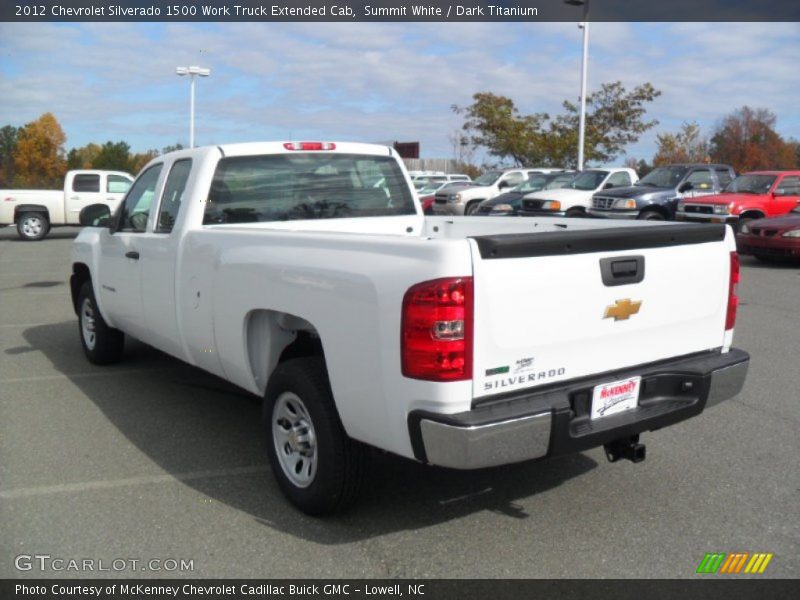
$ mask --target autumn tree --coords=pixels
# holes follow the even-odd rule
[[[89,169],[94,168],[94,161],[102,149],[97,143],[90,143],[85,146],[71,149],[67,155],[67,163],[68,169]]]
[[[14,153],[16,149],[19,132],[19,128],[10,125],[6,125],[0,129],[0,188],[9,187],[13,184],[14,176]]]
[[[701,163],[709,156],[709,146],[707,138],[701,135],[700,126],[695,122],[684,122],[677,133],[663,133],[657,135],[657,151],[653,158],[653,165],[658,166],[679,163]]]
[[[130,166],[130,147],[128,143],[123,141],[116,142],[108,141],[100,147],[100,150],[93,160],[93,168],[107,170],[116,170],[127,171]]]
[[[158,150],[152,149],[142,153],[137,153],[132,155],[129,160],[128,169],[129,172],[135,175],[151,160],[159,155]]]
[[[503,160],[511,159],[518,165],[576,167],[577,161],[579,106],[567,101],[563,103],[564,113],[553,117],[546,113],[521,114],[511,99],[482,91],[473,96],[473,103],[466,107],[452,106],[453,111],[465,117],[463,128],[473,146],[486,148],[489,154]],[[604,83],[599,90],[587,96],[587,110],[584,153],[585,161],[609,162],[622,153],[627,145],[636,142],[640,135],[657,124],[655,120],[645,121],[646,105],[661,94],[651,84],[645,83],[628,92],[620,82]]]
[[[760,169],[789,169],[797,166],[796,150],[775,131],[776,115],[767,109],[744,106],[723,118],[716,128],[711,140],[711,155],[715,161],[732,165],[737,172]]]
[[[46,113],[38,119],[25,125],[19,133],[15,150],[13,154],[15,174],[14,181],[15,185],[21,187],[61,187],[66,168],[66,163],[64,147],[65,135],[55,116],[50,113]]]

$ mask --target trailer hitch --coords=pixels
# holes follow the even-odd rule
[[[646,456],[646,448],[644,444],[638,443],[639,439],[639,434],[618,439],[604,445],[605,454],[609,462],[615,462],[621,459],[626,459],[636,463],[642,462]]]

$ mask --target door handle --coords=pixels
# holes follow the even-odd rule
[[[137,260],[141,257],[138,251],[129,251],[125,254],[126,258]]]

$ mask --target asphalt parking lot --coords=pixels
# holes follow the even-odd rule
[[[298,513],[284,500],[269,472],[259,426],[259,408],[254,399],[222,381],[134,341],[126,346],[126,361],[113,367],[94,367],[84,359],[69,298],[69,251],[76,229],[58,230],[39,243],[18,242],[13,228],[0,230],[0,577],[182,576],[201,577],[598,577],[691,578],[706,552],[772,552],[775,556],[762,577],[800,577],[800,266],[764,266],[745,256],[735,344],[753,355],[744,393],[690,421],[643,436],[648,456],[646,462],[608,464],[601,449],[548,461],[468,473],[431,468],[390,456],[375,456],[369,489],[355,510],[336,519],[316,520]],[[137,568],[100,573],[15,568],[15,556],[37,554],[66,559],[194,561],[192,570],[159,571]]]

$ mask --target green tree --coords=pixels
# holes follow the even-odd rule
[[[56,188],[61,187],[66,169],[66,163],[64,146],[65,135],[55,116],[50,113],[45,113],[37,120],[27,124],[19,132],[16,148],[13,154],[15,171],[14,184],[20,187],[45,187]]]
[[[653,165],[658,166],[677,163],[696,163],[703,162],[709,155],[709,147],[708,140],[702,136],[699,125],[695,122],[684,122],[677,133],[666,133],[657,135],[657,151],[653,158]]]
[[[578,106],[567,101],[563,103],[564,113],[552,118],[547,113],[521,114],[510,98],[481,91],[473,96],[473,103],[466,107],[453,106],[451,110],[465,117],[463,127],[471,144],[485,148],[489,154],[503,160],[511,159],[518,165],[575,167],[577,163],[577,152],[579,113]],[[584,153],[585,161],[610,162],[623,152],[626,146],[638,140],[640,135],[657,124],[655,120],[645,121],[646,105],[661,94],[650,83],[645,83],[628,92],[620,82],[604,83],[599,90],[587,96],[587,112]]]
[[[776,115],[767,109],[744,106],[723,118],[716,128],[711,140],[711,155],[715,161],[731,164],[737,172],[759,169],[786,169],[795,167],[797,163],[796,150],[775,131]]]
[[[128,171],[130,167],[130,148],[129,144],[123,141],[116,142],[108,141],[100,147],[100,150],[92,162],[93,168],[99,169]]]
[[[162,150],[162,154],[166,154],[170,152],[184,149],[183,145],[179,143],[174,143],[176,144],[166,146]]]
[[[0,188],[5,187],[10,187],[13,183],[15,170],[14,167],[14,154],[16,149],[18,136],[20,129],[11,125],[7,125],[0,129]]]

